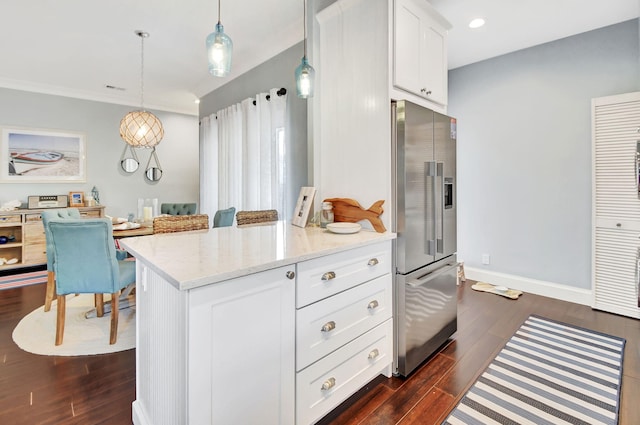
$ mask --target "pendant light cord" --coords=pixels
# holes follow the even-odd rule
[[[307,38],[306,23],[307,19],[306,6],[306,0],[303,0],[303,25],[304,31],[303,29],[304,43],[304,56],[306,59],[307,55]]]
[[[141,32],[139,35],[141,39],[141,75],[140,80],[141,80],[140,84],[141,98],[141,110],[144,111],[144,42],[145,34]]]
[[[218,24],[222,23],[221,22],[221,0],[218,0]]]

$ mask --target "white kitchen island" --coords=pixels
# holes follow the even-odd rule
[[[137,260],[136,318],[137,324],[136,367],[136,400],[133,404],[133,421],[136,425],[187,424],[312,424],[380,373],[390,376],[392,371],[391,241],[396,235],[363,230],[355,234],[334,234],[319,228],[299,228],[281,220],[275,224],[224,228],[124,239],[121,243]]]

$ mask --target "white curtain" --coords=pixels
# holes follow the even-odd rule
[[[287,95],[277,95],[278,89],[271,89],[269,93],[259,93],[255,99],[250,98],[222,110],[202,120],[201,178],[200,187],[201,212],[209,214],[211,220],[217,209],[235,207],[237,211],[248,210],[277,209],[281,218],[285,217],[284,210],[284,188],[286,183],[284,162],[287,137],[285,126]]]
[[[214,116],[208,116],[201,119],[200,130],[200,138],[201,142],[200,147],[200,212],[209,214],[210,228],[213,223],[213,215],[218,208],[218,188],[217,184],[211,185],[211,182],[217,182],[218,168],[218,123]]]

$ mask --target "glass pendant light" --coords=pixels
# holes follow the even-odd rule
[[[298,97],[305,98],[313,97],[314,91],[314,87],[315,69],[308,63],[307,56],[307,45],[306,22],[307,18],[306,13],[306,0],[303,0],[303,15],[304,37],[304,54],[300,65],[295,69],[296,88]]]
[[[144,39],[150,35],[146,32],[142,31],[135,32],[141,39],[141,106],[140,110],[129,112],[122,119],[120,123],[120,137],[129,145],[135,147],[149,148],[154,147],[159,144],[164,135],[164,130],[161,121],[152,113],[144,110]]]
[[[233,43],[229,36],[224,33],[224,29],[220,19],[220,0],[218,0],[218,23],[216,24],[215,31],[208,35],[206,42],[208,61],[208,68],[210,73],[215,76],[222,77],[226,76],[230,73],[233,45]]]

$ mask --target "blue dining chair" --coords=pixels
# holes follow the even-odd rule
[[[54,219],[81,219],[81,214],[77,208],[67,208],[65,209],[58,209],[46,210],[41,213],[41,216],[45,232],[46,244],[47,270],[47,280],[45,298],[44,311],[46,312],[50,311],[52,301],[55,294],[55,276],[53,264],[53,248],[51,239],[48,228],[48,223]]]
[[[196,214],[197,210],[197,203],[161,203],[161,214],[178,215],[192,215]]]
[[[63,341],[65,318],[66,295],[73,293],[89,293],[98,294],[100,298],[96,306],[100,312],[102,305],[101,295],[105,293],[111,294],[111,311],[110,344],[115,344],[117,337],[119,303],[119,296],[122,289],[135,282],[135,261],[118,261],[112,235],[113,233],[111,220],[106,218],[91,218],[89,219],[51,219],[48,224],[52,242],[54,257],[55,286],[58,303],[57,312],[55,345],[60,345]]]
[[[236,211],[235,207],[230,207],[230,208],[219,210],[215,213],[213,220],[213,228],[220,227],[228,227],[233,225],[235,215],[235,211]]]
[[[53,264],[53,258],[51,240],[48,228],[48,223],[54,219],[81,219],[82,217],[80,211],[76,208],[67,208],[63,209],[56,209],[44,210],[41,214],[41,216],[45,233],[46,243],[47,269],[47,282],[46,286],[44,310],[46,312],[50,311],[52,302],[55,295],[55,276]],[[116,252],[118,260],[124,260],[127,256],[127,252],[124,250],[117,250]]]

